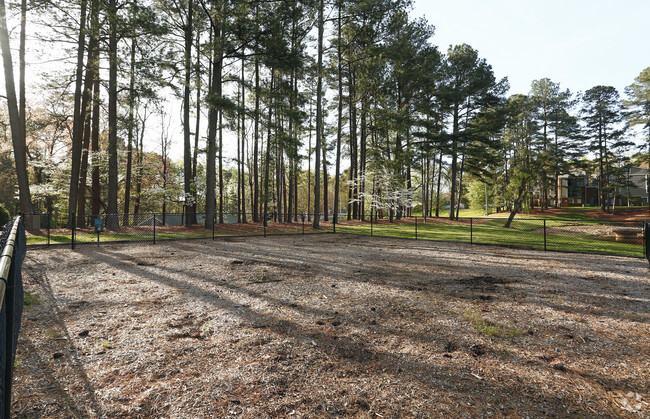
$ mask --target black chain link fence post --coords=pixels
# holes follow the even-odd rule
[[[415,240],[419,239],[418,238],[418,218],[419,217],[415,216]]]
[[[473,218],[470,217],[470,244],[473,244]]]
[[[212,240],[216,239],[215,238],[215,231],[216,217],[216,213],[212,213]]]
[[[153,244],[156,244],[156,213],[153,213],[153,217],[152,221],[153,227]]]
[[[543,222],[544,243],[544,251],[548,250],[547,249],[547,226],[546,219],[544,219]]]
[[[371,209],[370,219],[371,231],[371,238],[373,235],[373,210]]]
[[[51,213],[48,213],[47,216],[47,246],[49,249],[51,242],[50,234],[51,232]]]
[[[263,224],[264,228],[264,237],[268,236],[267,235],[267,214],[265,210],[264,215],[264,220]]]

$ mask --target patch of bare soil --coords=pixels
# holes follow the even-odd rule
[[[619,207],[608,213],[603,213],[600,209],[586,212],[590,216],[613,221],[641,221],[646,220],[650,218],[650,211],[647,209],[631,209],[624,207]]]
[[[26,308],[20,339],[14,388],[13,411],[18,418],[47,417],[276,417],[280,416],[431,417],[650,416],[650,286],[648,263],[640,259],[518,250],[478,246],[341,235],[312,235],[182,242],[29,251],[23,271],[31,305]]]
[[[593,236],[599,239],[603,239],[615,240],[616,238],[615,230],[621,229],[620,226],[592,224],[593,225],[585,224],[578,224],[576,225],[572,225],[552,227],[546,227],[546,233],[550,235],[564,235],[568,234],[572,235],[579,234]],[[637,226],[631,227],[626,226],[622,228],[632,230],[633,234],[635,232],[640,240],[642,237],[643,231],[642,227],[634,228]],[[537,233],[544,234],[544,228],[533,230]]]
[[[598,208],[587,210],[584,214],[594,218],[611,221],[640,221],[650,219],[650,210],[646,208],[639,208],[617,207],[609,213],[603,212]],[[563,214],[572,214],[571,209],[562,209],[550,208],[543,211],[538,208],[535,208],[528,214],[542,217],[556,215],[560,216]]]

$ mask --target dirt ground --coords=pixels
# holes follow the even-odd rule
[[[639,222],[650,219],[650,211],[646,208],[629,208],[625,206],[617,207],[611,212],[602,212],[600,208],[596,208],[584,211],[585,215],[598,219],[610,221],[639,221]],[[541,216],[539,217],[567,214],[572,214],[575,212],[570,209],[563,208],[557,209],[551,208],[542,212],[539,208],[537,208],[529,212],[530,215]]]
[[[16,418],[216,417],[517,417],[564,416],[587,417],[650,417],[650,271],[644,259],[529,251],[494,247],[340,235],[311,235],[126,245],[28,251],[24,270],[27,302],[19,344],[12,408]]]

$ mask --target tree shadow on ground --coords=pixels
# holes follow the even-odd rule
[[[314,325],[295,322],[246,307],[223,295],[195,285],[191,281],[199,280],[216,287],[224,287],[236,292],[299,310],[317,317],[335,314],[324,310],[318,310],[304,306],[299,306],[287,299],[271,297],[245,287],[232,285],[222,281],[213,281],[199,273],[177,270],[162,266],[158,269],[143,267],[133,264],[126,264],[119,252],[103,249],[99,252],[105,262],[115,268],[177,290],[189,298],[202,300],[218,309],[228,311],[252,326],[267,329],[272,332],[308,344],[317,339],[322,350],[342,361],[363,364],[372,364],[398,377],[404,374],[423,385],[447,391],[464,392],[468,393],[475,390],[475,386],[466,385],[465,380],[470,379],[467,371],[461,372],[438,367],[433,363],[411,358],[407,355],[397,354],[380,350],[364,342],[333,332],[325,332]],[[532,394],[539,394],[539,397],[533,397],[539,404],[540,410],[545,403],[545,390],[534,384],[524,383],[520,389],[514,390],[518,399],[531,400]],[[239,253],[231,249],[225,257],[232,258],[246,253]],[[386,329],[385,333],[398,335],[404,333],[397,330]],[[572,403],[568,395],[561,399],[566,406]],[[172,276],[190,277],[190,281],[181,280]],[[331,270],[332,274],[340,274],[344,269]],[[344,317],[344,320],[354,323],[354,319]],[[485,390],[487,395],[490,389],[486,383]],[[198,250],[186,247],[185,251]],[[417,337],[405,335],[411,340]],[[536,413],[548,413],[545,409]],[[559,409],[556,413],[565,412]],[[449,379],[453,374],[455,379]],[[216,252],[221,257],[225,256]]]
[[[16,374],[29,375],[31,380],[36,380],[38,388],[25,389],[24,380],[16,382],[13,387],[14,397],[12,401],[12,417],[20,418],[43,417],[61,417],[74,418],[103,417],[103,411],[96,398],[95,393],[73,343],[72,337],[61,312],[62,308],[54,295],[46,271],[31,261],[29,268],[23,270],[30,278],[30,291],[39,295],[39,303],[31,306],[23,312],[23,324],[18,345],[18,355],[19,361]],[[38,339],[38,335],[46,335],[48,352],[39,351],[34,340]],[[46,390],[49,397],[43,398],[38,393],[42,390]],[[39,329],[44,319],[49,329]],[[27,390],[32,390],[28,395],[23,393]],[[69,395],[74,392],[75,398]]]

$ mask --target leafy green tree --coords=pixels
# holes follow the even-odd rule
[[[509,98],[506,110],[506,123],[503,135],[504,162],[505,166],[504,198],[509,202],[510,214],[504,226],[509,229],[514,218],[523,208],[527,198],[531,193],[540,171],[540,150],[536,149],[535,138],[538,128],[534,113],[534,106],[530,98],[524,95],[515,95]]]
[[[536,119],[540,128],[538,135],[538,141],[541,145],[542,161],[539,183],[541,199],[540,203],[542,210],[549,208],[549,191],[552,187],[550,172],[555,171],[556,175],[555,185],[559,174],[560,156],[559,149],[557,146],[557,125],[560,112],[564,110],[563,105],[570,96],[569,92],[561,92],[559,83],[555,83],[546,77],[542,79],[534,80],[531,84],[531,90],[529,95],[533,105]],[[556,143],[554,148],[551,134],[555,127]]]
[[[466,195],[471,209],[482,209],[486,207],[486,199],[488,203],[494,202],[495,195],[494,189],[490,187],[483,181],[479,179],[475,179],[469,182],[467,193]],[[487,196],[485,195],[487,190]]]
[[[483,109],[499,102],[499,98],[507,88],[507,79],[497,82],[492,69],[485,59],[479,58],[477,51],[467,44],[463,44],[449,48],[444,64],[445,82],[442,88],[442,98],[450,112],[452,128],[450,152],[451,156],[450,219],[456,216],[455,211],[462,183],[463,166],[466,154],[465,147],[469,140],[471,120]],[[459,166],[459,156],[461,161]]]
[[[390,75],[405,62],[406,52],[401,59],[398,44],[404,45],[408,51],[419,53],[414,45],[422,42],[418,35],[409,46],[408,33],[416,33],[424,26],[408,21],[406,11],[409,2],[392,0],[372,0],[364,2],[343,2],[345,7],[341,40],[336,42],[337,48],[341,50],[341,82],[345,85],[347,92],[341,92],[343,105],[347,109],[339,120],[348,125],[348,152],[350,164],[347,176],[352,182],[348,182],[348,219],[364,217],[366,201],[358,198],[365,193],[370,176],[366,176],[370,171],[383,169],[387,165],[391,165],[397,138],[403,143],[407,135],[405,127],[409,125],[404,115],[408,115],[406,101],[402,106],[402,117],[394,118],[397,99],[395,94],[397,85]],[[420,71],[420,59],[410,56],[413,60],[407,71]],[[376,147],[379,136],[388,147]],[[403,170],[407,182],[409,167],[405,166]],[[399,133],[392,128],[402,124]],[[388,139],[389,132],[397,137]]]
[[[641,151],[643,156],[641,160],[645,162],[650,168],[650,66],[641,72],[635,79],[634,83],[625,88],[625,93],[629,98],[623,102],[626,112],[625,117],[629,125],[633,127],[637,126],[641,128],[641,132],[645,134],[645,145],[641,146]],[[648,201],[650,204],[650,188],[648,188]]]
[[[406,189],[412,189],[412,167],[414,160],[414,153],[412,133],[416,117],[415,106],[417,102],[417,94],[422,88],[422,83],[429,81],[425,75],[425,60],[429,54],[434,54],[438,51],[427,41],[433,34],[433,28],[423,19],[409,21],[406,11],[397,11],[388,23],[388,27],[383,53],[386,57],[386,70],[384,83],[385,115],[388,119],[387,124],[394,134],[389,143],[392,153],[387,163],[391,166],[397,180],[402,178]],[[396,208],[396,214],[398,218],[410,208]]]
[[[622,107],[618,92],[613,86],[604,86],[598,85],[585,92],[582,97],[582,115],[585,126],[585,134],[588,138],[589,150],[595,154],[598,163],[599,177],[599,193],[601,210],[605,212],[609,206],[611,190],[609,183],[609,178],[612,174],[612,168],[611,153],[615,153],[620,149],[631,144],[623,138],[624,130],[621,126],[623,119]]]
[[[568,89],[558,95],[557,99],[552,104],[551,111],[550,126],[552,135],[551,156],[551,165],[555,179],[554,183],[555,193],[555,206],[559,208],[561,204],[561,194],[559,188],[559,177],[561,173],[567,173],[575,166],[576,162],[586,154],[585,145],[585,139],[581,132],[581,128],[579,124],[579,118],[574,115],[571,111],[576,106],[577,100],[575,100]]]
[[[489,194],[493,197],[493,190],[496,183],[496,168],[500,166],[504,144],[500,136],[506,122],[506,100],[486,108],[476,115],[467,129],[469,133],[469,140],[466,145],[464,163],[465,171],[482,184],[483,189],[487,188]],[[485,196],[485,191],[481,192]],[[491,197],[490,202],[494,201]],[[472,192],[468,189],[468,193]]]

